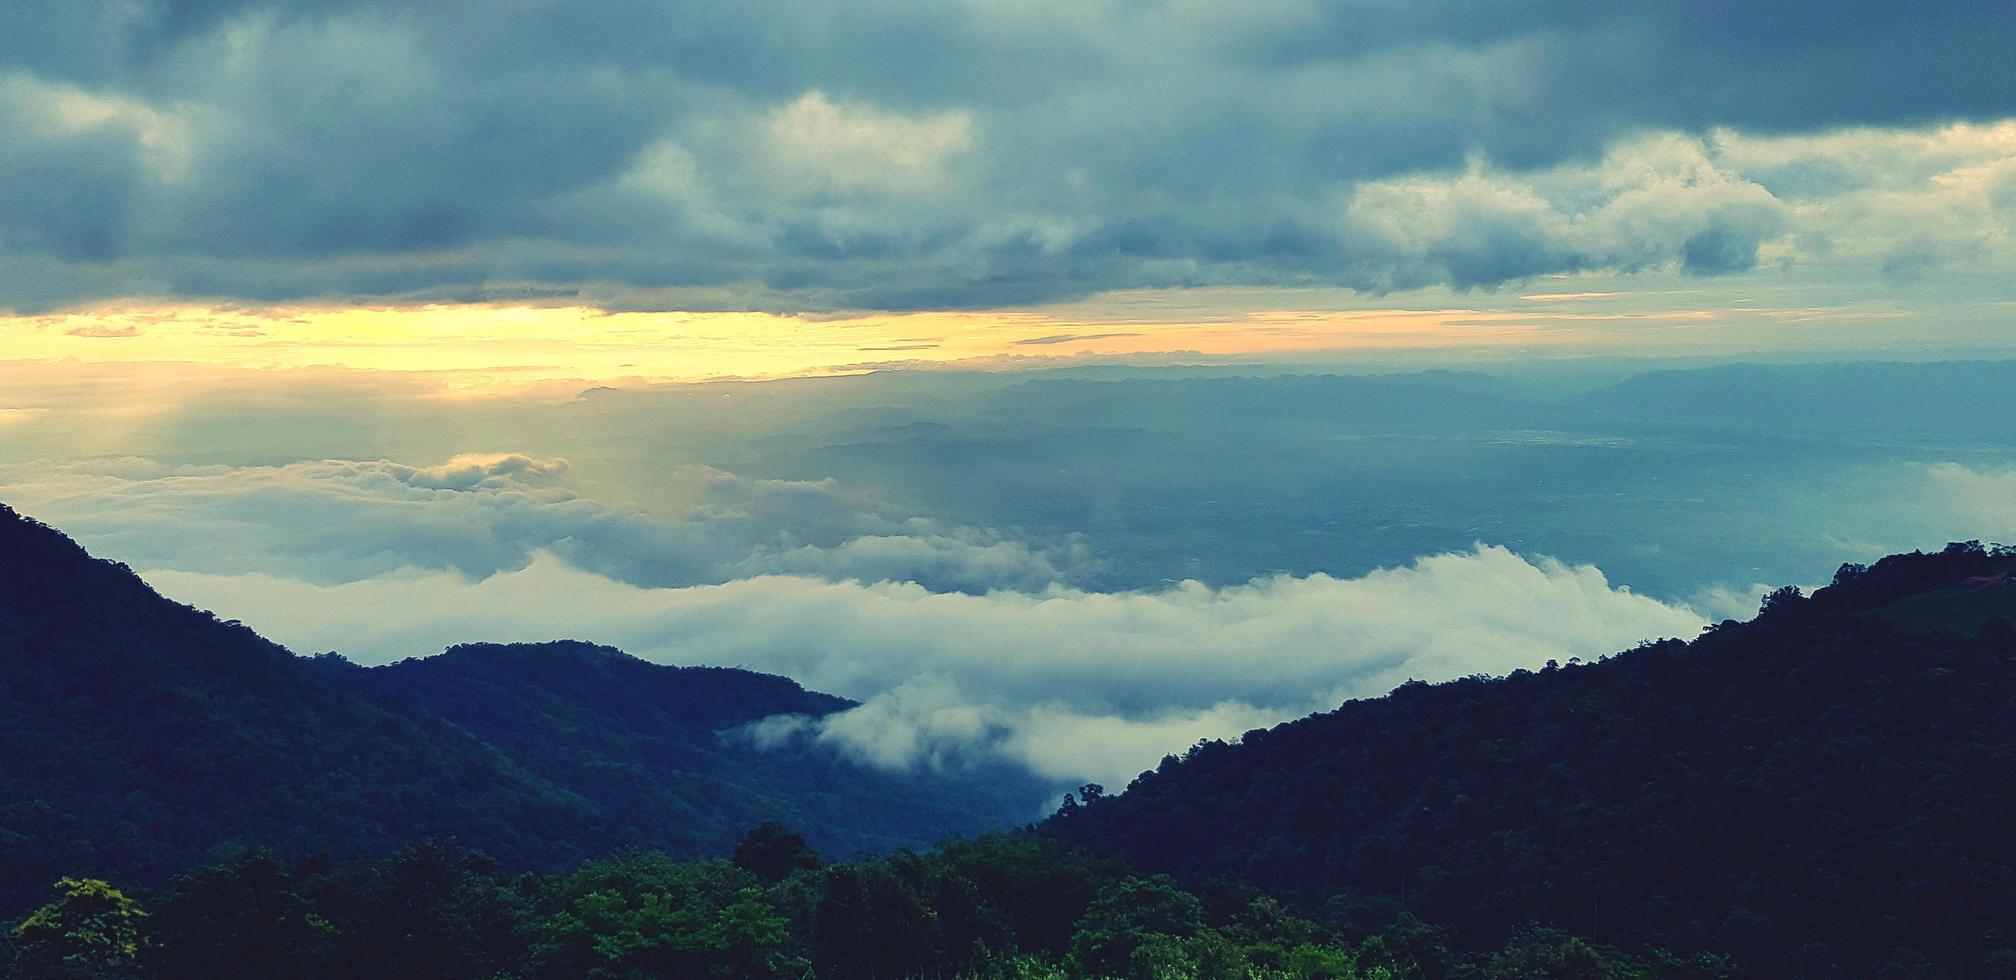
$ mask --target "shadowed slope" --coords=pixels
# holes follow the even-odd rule
[[[815,746],[764,754],[719,732],[773,713],[831,713],[850,702],[805,690],[787,679],[737,670],[662,667],[588,644],[458,647],[441,656],[367,670],[327,656],[304,661],[243,626],[162,598],[123,565],[95,559],[54,530],[0,506],[0,907],[37,895],[60,873],[152,879],[242,846],[273,845],[290,854],[370,855],[422,837],[453,837],[518,867],[559,867],[628,846],[653,846],[684,855],[725,855],[748,827],[773,818],[797,823],[832,853],[922,845],[943,835],[1013,822],[1039,797],[1032,786],[987,775],[899,777],[853,765]]]
[[[1064,811],[1043,829],[1064,840],[1129,854],[1147,870],[1242,881],[1346,915],[1383,916],[1399,905],[1487,945],[1533,919],[1618,943],[1722,951],[1757,976],[1877,975],[1885,964],[1923,964],[1931,975],[1990,975],[2016,945],[2005,911],[2016,897],[2016,838],[2006,827],[2016,800],[2016,634],[1980,590],[2007,589],[2016,555],[1963,545],[1844,569],[1836,584],[1810,598],[1776,595],[1754,622],[1721,624],[1690,644],[1667,640],[1591,664],[1401,688],[1390,695],[1244,736],[1240,744],[1207,743],[1139,778],[1125,793]],[[1926,616],[1955,607],[1966,615],[1935,629]]]

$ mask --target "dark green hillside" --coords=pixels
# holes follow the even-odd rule
[[[478,841],[506,860],[549,861],[586,853],[577,830],[593,816],[587,801],[521,773],[493,749],[444,723],[392,713],[321,677],[292,655],[241,626],[161,598],[123,566],[92,559],[66,537],[0,509],[0,900],[10,905],[41,891],[55,873],[153,874],[184,868],[222,843],[259,841],[292,850],[359,854],[385,850],[416,836],[456,834]]]
[[[991,778],[890,777],[810,748],[768,755],[715,732],[776,711],[824,713],[848,704],[781,679],[739,671],[666,669],[592,647],[460,648],[444,657],[371,670],[298,658],[240,625],[162,598],[122,565],[97,560],[54,530],[0,507],[0,908],[15,909],[63,873],[148,881],[247,845],[270,845],[289,855],[367,856],[422,838],[452,838],[481,849],[509,867],[562,867],[627,846],[655,846],[682,855],[725,854],[747,828],[768,819],[798,820],[832,853],[916,844],[1013,820],[1039,797],[1024,784]]]
[[[1614,944],[1725,952],[1754,976],[2009,976],[2016,959],[2016,831],[2016,630],[1983,612],[2006,607],[2016,554],[1970,544],[1843,569],[1835,584],[1810,598],[1776,594],[1753,623],[1725,623],[1691,643],[1661,642],[1594,663],[1400,689],[1388,696],[1246,735],[1239,744],[1205,743],[1113,795],[1061,812],[1043,831],[1064,841],[1129,855],[1145,870],[1248,883],[1333,914],[1376,920],[1402,907],[1477,944],[1494,944],[1528,922],[1564,928]],[[1935,628],[1928,615],[1959,610],[1949,628]]]
[[[742,831],[762,820],[779,820],[804,829],[815,846],[828,853],[880,852],[1003,824],[1036,813],[1046,791],[1028,776],[1008,771],[949,779],[933,776],[904,777],[839,761],[824,749],[797,744],[760,751],[735,733],[749,723],[778,714],[822,715],[855,706],[853,701],[804,689],[788,678],[735,669],[652,664],[609,647],[577,642],[536,644],[467,644],[434,656],[365,669],[350,667],[336,671],[389,708],[448,721],[504,752],[525,771],[598,802],[624,840],[685,842],[684,853],[724,855]]]

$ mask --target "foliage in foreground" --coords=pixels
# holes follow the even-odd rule
[[[441,844],[418,845],[380,862],[289,866],[268,851],[253,851],[180,877],[166,888],[132,897],[102,881],[63,879],[48,903],[6,930],[0,965],[26,978],[210,978],[224,976],[478,978],[897,978],[1299,978],[1303,980],[1640,980],[1709,980],[1733,975],[1718,959],[1631,956],[1558,931],[1527,930],[1501,949],[1468,954],[1452,949],[1444,933],[1404,915],[1377,935],[1352,935],[1296,915],[1251,890],[1195,891],[1027,836],[994,835],[885,859],[823,866],[796,835],[770,825],[753,833],[733,862],[682,862],[648,851],[590,863],[567,875],[509,875],[480,853]]]

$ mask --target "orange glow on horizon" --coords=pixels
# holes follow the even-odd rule
[[[473,385],[554,380],[769,378],[858,372],[884,366],[1001,361],[1028,366],[1069,359],[1150,355],[1261,356],[1331,351],[1549,346],[1569,340],[1515,313],[1461,310],[1271,311],[1163,322],[1076,319],[1025,311],[870,314],[828,319],[741,312],[607,312],[589,307],[471,304],[369,307],[122,306],[0,318],[0,359],[112,363],[165,362],[270,370],[321,367],[446,374]]]

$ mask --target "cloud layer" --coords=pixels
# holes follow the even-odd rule
[[[1948,462],[1930,467],[1928,473],[1931,492],[1926,496],[1929,509],[1958,516],[1961,525],[1979,528],[1981,532],[2006,535],[2002,543],[2016,543],[2016,468],[1974,468]]]
[[[166,593],[241,619],[301,651],[334,647],[366,663],[416,655],[470,639],[519,640],[588,636],[660,662],[736,665],[785,674],[811,687],[863,699],[865,706],[820,725],[782,718],[751,733],[756,738],[816,737],[884,766],[955,765],[978,757],[1003,756],[1055,780],[1098,779],[1117,784],[1201,737],[1220,737],[1331,706],[1347,697],[1380,694],[1408,678],[1442,679],[1606,654],[1651,637],[1692,634],[1703,622],[1695,613],[1612,587],[1598,571],[1481,547],[1351,579],[1281,576],[1217,590],[1191,582],[1154,592],[1092,593],[1057,587],[1042,592],[942,593],[914,585],[768,576],[687,588],[645,588],[583,571],[547,553],[518,569],[476,580],[453,572],[407,570],[333,586],[261,574],[221,575],[157,570],[142,573]]]
[[[1101,563],[1073,538],[1055,542],[910,515],[830,481],[751,480],[706,467],[666,465],[653,481],[667,496],[658,507],[614,506],[585,495],[576,469],[558,458],[499,452],[421,464],[374,460],[319,460],[272,466],[169,465],[131,457],[0,465],[0,498],[76,534],[96,552],[130,562],[166,594],[244,621],[303,653],[334,648],[368,663],[429,654],[455,642],[577,638],[610,643],[657,661],[750,666],[864,701],[862,708],[828,719],[776,718],[744,734],[757,742],[814,738],[884,767],[954,766],[1004,758],[1060,783],[1091,779],[1118,786],[1168,752],[1388,690],[1408,678],[1438,680],[1608,654],[1650,637],[1692,634],[1705,620],[1748,615],[1766,585],[1694,590],[1685,604],[1631,593],[1592,568],[1482,545],[1356,576],[1276,574],[1214,586],[1192,581],[1141,589],[1097,591]],[[1841,553],[1860,558],[2012,526],[2016,490],[2006,469],[1916,464],[1877,468],[1878,482],[1841,488],[1815,519],[1832,533],[1883,533],[1883,539],[1840,542]]]
[[[1907,278],[2004,260],[2012,194],[2006,133],[1985,162],[1955,149],[1997,129],[1945,130],[1951,120],[1996,121],[2016,105],[2016,14],[1998,5],[1770,2],[1743,4],[1269,0],[1260,4],[987,2],[596,3],[472,8],[349,0],[156,0],[129,4],[12,4],[0,19],[0,305],[27,308],[114,296],[423,296],[447,299],[573,294],[614,305],[820,310],[1017,304],[1131,286],[1326,284],[1378,290],[1439,283],[1481,287],[1555,272],[1664,268],[1723,275],[1783,256],[1818,261],[1873,248],[1884,274]],[[1868,195],[1873,179],[1900,196]]]
[[[0,496],[137,566],[226,574],[256,571],[326,583],[355,581],[406,569],[445,569],[478,578],[525,567],[540,551],[558,555],[586,570],[641,587],[672,587],[769,574],[918,582],[939,590],[1042,589],[1091,566],[1075,540],[1037,546],[1000,532],[892,514],[887,505],[823,481],[748,480],[703,466],[666,466],[660,477],[694,485],[699,500],[670,514],[606,505],[570,490],[566,461],[508,453],[460,455],[438,465],[416,466],[386,461],[323,460],[274,466],[170,466],[139,458],[0,465]]]

